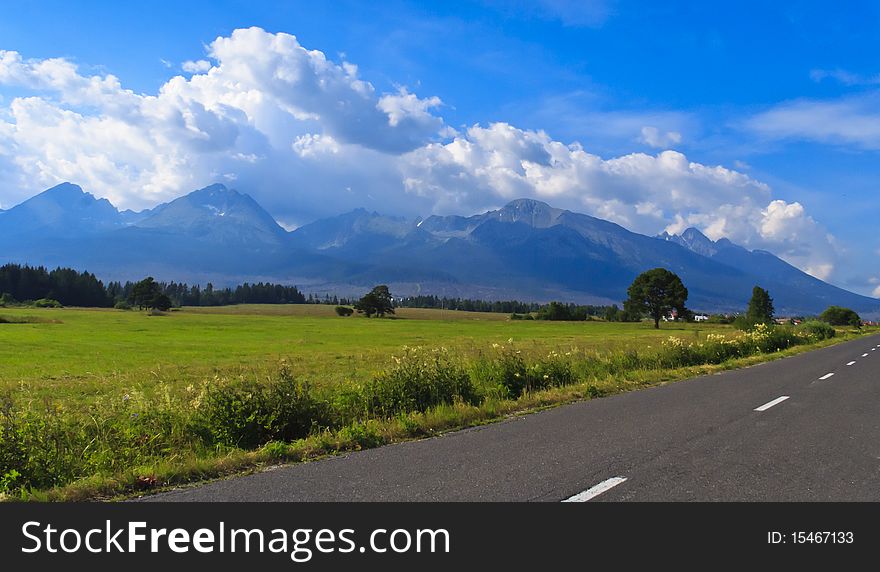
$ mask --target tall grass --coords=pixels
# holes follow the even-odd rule
[[[292,451],[301,451],[306,438],[331,451],[342,442],[360,448],[385,442],[379,428],[395,422],[403,435],[417,435],[427,430],[462,425],[501,414],[523,404],[541,406],[541,391],[581,384],[582,390],[572,396],[599,397],[617,384],[643,378],[646,373],[722,363],[738,358],[776,352],[833,337],[835,330],[810,323],[798,328],[758,325],[749,332],[727,336],[712,333],[703,341],[670,337],[658,347],[597,353],[574,350],[527,356],[511,342],[495,345],[469,361],[442,349],[406,348],[366,382],[314,387],[293,375],[290,365],[283,362],[273,375],[261,379],[246,373],[233,378],[216,377],[174,393],[161,380],[149,396],[137,391],[97,398],[89,404],[72,407],[45,398],[31,400],[6,394],[0,397],[0,492],[13,496],[63,486],[82,479],[117,478],[134,468],[230,457],[258,449],[271,457],[289,458]],[[155,485],[149,475],[140,475],[129,487]]]

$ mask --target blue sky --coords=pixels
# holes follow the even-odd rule
[[[124,207],[143,208],[220,178],[250,193],[289,226],[361,205],[401,215],[474,211],[499,205],[518,193],[604,217],[646,234],[695,225],[714,237],[727,236],[752,248],[769,249],[822,278],[862,293],[880,295],[880,241],[875,230],[880,133],[880,68],[877,64],[880,10],[875,2],[851,2],[839,8],[824,2],[520,2],[485,1],[463,2],[153,2],[141,7],[107,2],[27,2],[7,10],[0,22],[0,50],[6,50],[6,76],[0,67],[0,158],[0,204],[4,209],[56,180],[68,178]],[[321,94],[335,109],[288,91],[313,89],[293,81],[277,86],[278,70],[298,69],[282,56],[254,78],[247,72],[278,33],[295,35],[295,47],[323,53],[339,86]],[[272,108],[235,102],[257,92],[276,101]],[[110,77],[119,84],[85,93],[86,79]],[[225,64],[209,89],[193,78]],[[126,155],[107,130],[138,141]],[[183,125],[194,141],[178,145],[170,130]],[[259,27],[262,34],[233,36],[234,30]],[[358,67],[346,81],[343,61]],[[154,151],[159,159],[150,162],[137,155]],[[53,71],[39,62],[66,63]],[[230,39],[225,49],[213,44],[217,38]],[[150,98],[162,100],[159,114]],[[355,81],[368,82],[368,94]]]

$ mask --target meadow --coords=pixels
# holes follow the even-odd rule
[[[65,500],[115,497],[256,469],[267,464],[314,459],[324,455],[431,435],[579,399],[588,399],[783,356],[862,334],[817,323],[795,328],[762,326],[746,333],[721,325],[666,323],[657,331],[651,323],[563,322],[511,320],[506,315],[402,308],[394,318],[337,317],[331,305],[243,305],[209,308],[185,308],[160,315],[118,310],[63,308],[0,308],[0,498]]]
[[[512,321],[504,314],[402,308],[393,319],[340,318],[327,305],[242,305],[186,309],[150,317],[142,312],[105,309],[0,309],[0,316],[24,322],[4,324],[0,328],[0,389],[25,390],[33,397],[49,396],[71,402],[140,386],[148,392],[157,379],[181,387],[209,376],[275,368],[282,359],[290,363],[294,374],[319,384],[366,380],[371,373],[386,367],[392,355],[405,346],[445,347],[467,359],[486,352],[495,343],[505,343],[512,338],[520,350],[530,354],[575,348],[601,351],[656,345],[672,334],[698,340],[710,332],[731,330],[729,326],[666,323],[659,332],[647,323]]]

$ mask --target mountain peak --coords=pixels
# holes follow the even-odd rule
[[[85,191],[78,185],[69,182],[65,182],[52,187],[33,197],[38,202],[43,203],[48,200],[61,206],[66,207],[87,206],[93,203],[100,202],[110,204],[106,199],[98,199],[90,193]]]
[[[4,220],[7,232],[13,232],[23,235],[31,233],[51,233],[57,236],[101,231],[116,227],[122,224],[118,210],[106,199],[98,199],[90,193],[86,192],[76,184],[65,182],[50,188],[12,208],[4,212]]]
[[[696,253],[710,258],[716,254],[719,250],[718,243],[714,242],[697,229],[693,227],[689,227],[679,235],[671,234],[665,232],[658,236],[658,238],[678,244]]]
[[[229,200],[234,200],[240,197],[247,196],[234,189],[231,189],[220,183],[216,183],[191,192],[182,198],[196,199],[204,201]]]
[[[250,196],[228,188],[222,184],[217,183],[197,190],[157,207],[145,218],[135,223],[138,227],[179,231],[183,230],[192,236],[208,240],[227,241],[237,241],[243,243],[279,243],[286,233],[269,214]]]
[[[712,242],[707,236],[700,231],[694,227],[689,227],[683,232],[681,236],[687,240],[693,240],[703,242]]]
[[[49,196],[65,196],[89,194],[84,191],[80,186],[69,182],[64,182],[47,189],[38,195]]]
[[[522,209],[526,210],[545,209],[553,209],[548,203],[535,199],[527,198],[518,198],[520,199],[515,199],[507,203],[502,209]]]
[[[546,228],[555,224],[559,216],[566,211],[552,207],[548,204],[534,199],[522,198],[510,202],[500,209],[487,214],[491,217],[501,222],[522,222],[537,228]]]

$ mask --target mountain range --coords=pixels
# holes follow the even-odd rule
[[[376,283],[388,283],[395,295],[430,294],[489,299],[559,300],[583,303],[620,303],[635,275],[660,265],[678,274],[690,291],[688,306],[701,311],[738,311],[744,308],[756,284],[770,290],[779,314],[815,314],[832,304],[850,307],[868,316],[880,315],[880,301],[835,287],[805,273],[766,251],[745,249],[723,238],[714,242],[693,227],[678,235],[644,236],[599,218],[555,208],[537,200],[517,199],[499,209],[472,216],[433,216],[408,220],[359,209],[287,231],[251,197],[217,183],[143,212],[120,211],[105,199],[98,199],[72,183],[63,183],[0,213],[0,261],[70,267],[91,271],[104,279],[135,280],[150,274],[158,279],[222,285],[261,280],[296,284],[307,292],[357,296]]]

